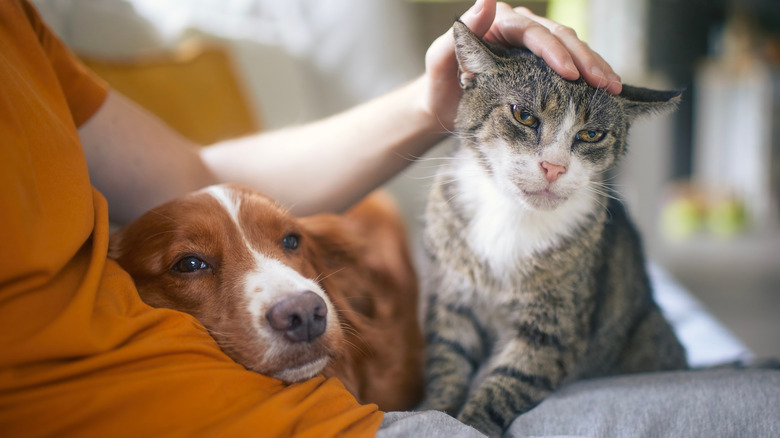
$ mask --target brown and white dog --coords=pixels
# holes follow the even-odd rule
[[[253,190],[235,185],[212,186],[155,208],[111,236],[109,253],[133,278],[142,299],[151,306],[169,308],[192,314],[205,326],[227,354],[248,369],[289,382],[301,381],[320,373],[339,378],[361,403],[377,403],[382,410],[400,410],[412,408],[422,395],[423,343],[417,320],[417,280],[408,253],[403,225],[390,197],[376,192],[343,215],[320,215],[297,219],[269,198]]]

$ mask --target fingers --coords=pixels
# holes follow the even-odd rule
[[[600,55],[590,49],[586,43],[580,40],[574,30],[544,17],[537,16],[526,8],[516,8],[514,12],[527,17],[548,29],[551,35],[559,40],[569,53],[578,69],[588,83],[598,88],[605,88],[614,94],[619,93],[622,87],[620,78]]]
[[[477,0],[473,6],[463,14],[460,18],[474,33],[480,36],[484,35],[492,25],[495,16],[496,4],[496,0]],[[426,55],[426,64],[429,68],[438,66],[452,70],[452,68],[456,63],[454,51],[455,44],[452,34],[452,28],[448,32],[442,35],[430,46]]]
[[[473,6],[460,17],[460,19],[472,32],[481,37],[489,30],[494,20],[496,13],[496,0],[477,0]]]
[[[447,129],[452,129],[458,100],[460,96],[460,87],[456,73],[457,67],[455,52],[455,45],[452,28],[435,40],[428,49],[425,56],[426,72],[428,88],[423,98],[427,112],[434,115],[441,124]],[[475,4],[461,16],[461,20],[473,31],[480,36],[489,30],[495,16],[496,0],[476,0]]]
[[[516,13],[508,6],[500,3],[497,8],[497,14],[494,25],[488,38],[492,35],[499,44],[516,47],[526,47],[538,56],[542,57],[555,71],[566,79],[573,80],[580,77],[580,73],[569,52],[565,45],[549,31],[546,27],[524,15]]]
[[[605,88],[609,93],[618,94],[622,88],[619,77],[601,57],[580,40],[574,30],[543,17],[539,17],[526,8],[512,8],[500,2],[496,8],[496,17],[493,25],[485,38],[510,46],[524,46],[545,60],[550,67],[566,79],[573,80],[582,76],[590,85],[600,88]]]

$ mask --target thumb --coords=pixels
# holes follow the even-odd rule
[[[478,36],[481,37],[489,30],[495,18],[496,10],[496,0],[477,0],[474,5],[461,16],[460,19],[468,28]]]
[[[452,27],[447,32],[435,40],[428,49],[425,56],[426,74],[428,81],[427,104],[430,110],[447,129],[451,129],[455,114],[454,110],[457,106],[457,100],[460,95],[460,86],[454,73],[457,69],[457,62],[455,52],[455,44]],[[461,16],[461,20],[476,34],[481,37],[490,29],[495,18],[496,8],[496,0],[476,0],[475,4]]]

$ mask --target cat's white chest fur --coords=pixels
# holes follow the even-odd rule
[[[470,218],[466,232],[468,244],[477,256],[489,266],[495,279],[502,281],[515,282],[523,264],[534,256],[556,246],[565,238],[574,234],[577,229],[598,204],[590,191],[581,189],[556,209],[549,211],[543,211],[532,209],[499,188],[493,180],[494,176],[487,174],[472,157],[460,156],[454,169],[456,181],[461,182],[457,196],[466,213]]]

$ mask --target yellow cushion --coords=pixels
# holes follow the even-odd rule
[[[260,130],[261,126],[246,99],[245,91],[239,81],[227,51],[222,47],[197,41],[185,42],[176,52],[130,59],[112,60],[81,56],[83,62],[112,87],[158,116],[183,135],[200,144],[208,144],[221,140],[246,135]]]

